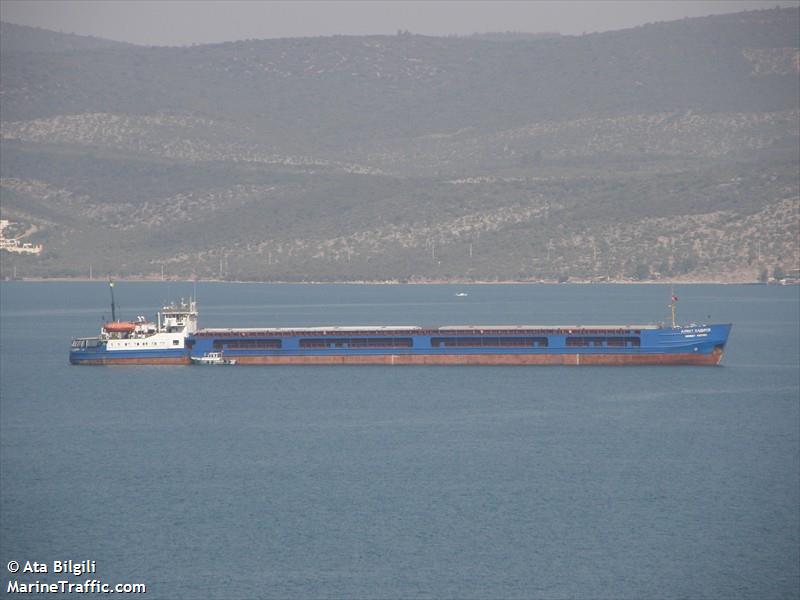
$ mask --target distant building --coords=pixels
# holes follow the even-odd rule
[[[27,242],[20,242],[20,239],[16,238],[6,238],[4,232],[13,223],[10,221],[3,218],[0,222],[0,250],[5,250],[12,253],[23,254],[33,254],[37,255],[41,253],[44,247],[40,244],[35,245]]]
[[[784,278],[779,282],[785,285],[795,284],[800,284],[800,268],[797,268],[788,270]]]

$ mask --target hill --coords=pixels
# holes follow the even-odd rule
[[[799,267],[798,220],[798,9],[774,9],[654,24],[621,31],[579,36],[503,34],[442,39],[411,35],[255,40],[182,48],[144,48],[42,31],[26,40],[17,26],[3,24],[0,180],[3,218],[15,222],[46,249],[40,256],[3,256],[2,275],[15,265],[26,276],[76,276],[88,271],[129,275],[167,274],[264,280],[459,279],[680,279],[753,280],[761,271]]]
[[[91,36],[85,36],[55,32],[46,29],[0,22],[0,54],[6,55],[24,52],[40,52],[57,53],[99,49],[120,48],[132,48],[132,44],[108,40]]]

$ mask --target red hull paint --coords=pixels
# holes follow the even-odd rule
[[[78,365],[186,365],[190,364],[190,360],[188,356],[185,357],[161,358],[110,358],[87,360],[71,363]]]
[[[390,365],[615,365],[718,365],[722,357],[722,351],[717,350],[710,354],[680,353],[676,354],[500,354],[446,355],[394,355],[298,356],[236,356],[237,365],[334,365],[357,364]]]
[[[689,365],[710,366],[719,364],[723,354],[721,350],[716,350],[710,354],[681,353],[677,354],[483,354],[461,355],[388,355],[276,356],[235,356],[238,365],[348,365],[352,364],[371,365],[568,365],[572,366],[587,365],[621,366],[640,365]],[[189,356],[169,358],[110,358],[82,361],[73,364],[90,365],[185,365],[190,364]]]

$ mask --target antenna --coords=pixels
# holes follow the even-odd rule
[[[116,313],[114,295],[114,284],[113,280],[109,279],[109,284],[111,299],[112,322],[116,322]]]

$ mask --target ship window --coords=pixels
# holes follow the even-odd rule
[[[478,336],[474,337],[435,337],[431,338],[431,346],[435,348],[442,347],[548,347],[548,339],[545,337],[495,337]]]
[[[598,346],[602,346],[602,338],[584,337],[568,337],[566,341],[567,347],[583,347]]]
[[[232,350],[253,350],[276,349],[280,349],[282,345],[281,339],[262,339],[244,340],[240,339],[224,340],[214,340],[213,347],[217,352],[223,349]]]
[[[300,340],[299,345],[302,348],[342,348],[346,347],[351,348],[409,348],[413,346],[413,342],[411,338],[380,337],[378,338],[306,338]]]
[[[566,342],[566,347],[601,347],[605,346],[612,347],[636,347],[640,346],[640,337],[594,337],[582,336],[580,337],[567,337]]]
[[[179,345],[180,341],[178,340],[173,340],[173,345],[175,346]]]

